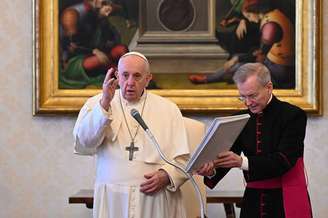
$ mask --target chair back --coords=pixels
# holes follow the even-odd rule
[[[193,218],[200,217],[200,207],[198,198],[196,193],[191,182],[187,181],[186,183],[181,186],[182,195],[188,218]],[[193,152],[195,148],[199,145],[205,133],[205,126],[202,122],[192,119],[185,117],[184,118],[184,123],[187,130],[188,142],[191,152]],[[203,177],[194,175],[196,176],[193,176],[201,192],[202,197],[204,202],[204,205],[206,205],[206,190],[205,186],[203,182]]]

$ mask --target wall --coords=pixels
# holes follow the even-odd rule
[[[2,14],[0,20],[0,119],[1,123],[0,144],[0,217],[7,218],[42,218],[46,217],[53,218],[63,217],[72,218],[77,217],[86,218],[91,216],[91,211],[80,205],[69,205],[67,201],[68,196],[81,188],[92,188],[94,173],[94,160],[89,157],[80,157],[72,154],[72,138],[71,134],[75,119],[75,116],[32,117],[32,6],[31,1],[19,0],[2,0],[0,7]],[[305,157],[309,180],[309,186],[315,218],[324,218],[328,212],[326,204],[328,193],[328,173],[326,169],[328,165],[327,159],[328,153],[328,136],[325,130],[328,125],[328,106],[326,93],[325,98],[325,109],[323,117],[313,117],[309,119],[307,131]],[[222,184],[223,188],[242,189],[242,184],[238,171],[234,171],[230,176],[229,180],[225,180]],[[323,0],[324,8],[324,54],[325,58],[328,54],[327,48],[328,32],[327,24],[328,18],[328,2]],[[218,206],[210,206],[211,218],[217,213],[222,213]],[[328,69],[328,63],[324,62],[324,69],[323,84],[327,84],[328,80],[326,73]],[[209,117],[201,117],[205,121],[209,121]]]

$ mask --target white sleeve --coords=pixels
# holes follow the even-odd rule
[[[165,164],[160,168],[165,171],[166,171],[168,175],[170,180],[170,185],[166,187],[169,191],[174,192],[185,182],[188,178],[185,174],[175,167],[171,165],[167,164]],[[188,155],[183,155],[176,158],[175,157],[174,163],[179,165],[181,166],[185,166],[187,161],[189,157]]]
[[[102,143],[105,137],[105,127],[108,126],[111,120],[111,111],[105,111],[100,104],[98,100],[94,105],[92,103],[88,102],[83,106],[78,116],[73,132],[74,137],[75,153],[86,155],[93,155],[96,151],[97,147]]]
[[[241,154],[242,159],[242,163],[240,168],[243,170],[248,171],[249,169],[248,162],[248,158],[246,156],[242,155]]]

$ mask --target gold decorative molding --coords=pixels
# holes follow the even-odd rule
[[[33,81],[33,114],[49,114],[72,113],[77,113],[87,98],[100,92],[100,90],[92,89],[59,89],[58,86],[58,47],[59,43],[58,34],[58,0],[33,0],[33,17],[34,21],[33,30],[33,46],[34,50]],[[281,90],[275,90],[274,93],[281,99],[297,105],[309,113],[318,115],[322,115],[322,4],[322,0],[301,0],[296,2],[296,85],[295,89]],[[237,89],[179,89],[175,90],[167,89],[160,90],[150,90],[155,93],[173,100],[183,112],[202,113],[212,112],[229,113],[244,108],[243,104],[237,100],[238,93]]]

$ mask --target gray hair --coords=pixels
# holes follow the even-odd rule
[[[260,84],[264,86],[269,82],[271,81],[271,77],[270,72],[266,66],[261,63],[247,63],[238,68],[238,69],[234,74],[233,79],[235,83],[236,84],[243,83],[251,76],[255,75],[257,76],[257,80]]]
[[[118,65],[119,63],[120,65],[121,60],[128,56],[136,56],[140,58],[145,62],[146,68],[147,73],[150,73],[150,65],[148,60],[143,54],[139,52],[132,51],[127,53],[126,53],[120,57]]]

